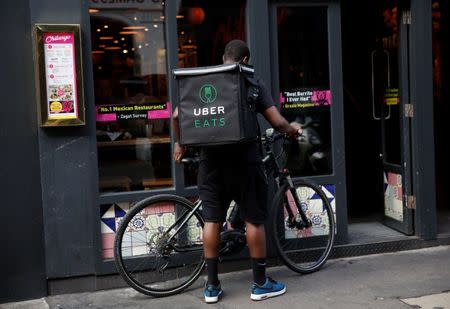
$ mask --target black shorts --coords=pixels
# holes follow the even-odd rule
[[[203,216],[206,222],[222,222],[226,221],[226,215],[232,199],[240,206],[240,215],[242,220],[255,224],[261,224],[265,222],[267,214],[267,201],[268,187],[266,175],[262,164],[240,164],[231,166],[221,164],[217,161],[202,160],[199,167],[198,180],[199,195],[203,203],[202,210]]]

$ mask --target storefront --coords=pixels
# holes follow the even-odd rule
[[[32,28],[36,24],[80,24],[85,126],[41,128],[36,117],[38,103],[33,94],[39,79],[26,81],[24,90],[12,81],[8,85],[22,95],[16,108],[9,106],[6,110],[13,114],[26,110],[33,126],[18,129],[31,139],[26,145],[9,140],[10,145],[28,155],[25,159],[36,164],[26,168],[32,174],[26,181],[29,186],[41,184],[19,200],[24,209],[32,208],[38,214],[28,218],[27,230],[36,253],[35,271],[21,293],[10,288],[5,300],[118,286],[123,283],[116,277],[112,251],[115,232],[120,220],[135,202],[145,197],[167,192],[196,198],[196,171],[172,162],[171,153],[174,140],[170,117],[177,94],[171,68],[220,64],[224,46],[229,40],[237,38],[248,42],[251,50],[251,62],[259,76],[271,87],[273,97],[285,117],[292,122],[313,123],[308,144],[295,146],[288,154],[287,165],[295,177],[306,177],[323,186],[336,211],[337,225],[337,256],[388,251],[434,245],[448,241],[445,232],[450,229],[450,222],[437,221],[436,208],[448,220],[448,207],[444,206],[445,176],[448,169],[443,148],[444,133],[447,89],[443,87],[450,71],[445,53],[448,49],[449,9],[446,1],[417,0],[353,1],[291,1],[229,0],[223,3],[201,0],[134,0],[46,1],[22,0],[7,11],[20,12],[18,21],[5,19],[8,25],[29,24],[11,29],[11,37],[21,37],[18,56],[28,60],[17,64],[7,64],[8,73],[20,68],[30,76],[41,74],[33,62]],[[2,113],[1,118],[7,133],[15,121]],[[16,190],[8,190],[6,201],[10,203],[18,199]],[[12,207],[5,210],[16,217],[23,211]],[[5,162],[14,160],[14,154],[3,153]],[[14,254],[22,255],[29,251],[21,246]],[[22,287],[20,278],[12,273],[11,278],[19,278],[13,286]],[[18,183],[24,178],[12,176]],[[14,264],[13,254],[7,263]],[[268,125],[261,119],[262,129]]]

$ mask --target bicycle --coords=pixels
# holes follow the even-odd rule
[[[115,262],[121,276],[134,289],[144,294],[157,297],[177,294],[197,280],[205,266],[202,243],[202,230],[204,223],[200,210],[202,202],[198,199],[194,202],[178,195],[163,194],[147,198],[137,203],[123,218],[116,235],[114,247]],[[272,218],[272,237],[279,255],[286,266],[296,272],[305,274],[316,271],[324,265],[331,252],[335,235],[335,214],[325,193],[320,187],[310,182],[301,180],[293,182],[288,170],[281,167],[273,150],[275,142],[281,139],[287,140],[286,136],[268,129],[263,137],[266,154],[263,160],[266,173],[274,176],[278,188],[268,213]],[[234,205],[228,212],[227,225],[233,229],[225,229],[221,234],[220,257],[231,255],[239,252],[246,247],[245,225],[239,218],[239,205]],[[307,199],[312,196],[319,197],[320,202],[313,205]],[[185,164],[195,164],[200,161],[196,159],[182,159]]]

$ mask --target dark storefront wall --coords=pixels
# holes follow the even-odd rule
[[[94,274],[97,249],[94,244],[98,229],[94,222],[98,222],[98,191],[97,160],[95,138],[95,123],[92,98],[93,96],[92,71],[89,38],[89,18],[83,1],[57,0],[29,0],[31,15],[31,26],[38,23],[49,24],[81,24],[82,53],[86,112],[86,125],[81,127],[39,128],[39,140],[42,189],[45,238],[45,248],[47,279],[56,278],[89,275]]]
[[[426,240],[435,239],[437,235],[436,200],[434,131],[433,118],[433,87],[432,42],[432,5],[431,0],[411,0],[411,7],[412,18],[411,27],[410,59],[411,93],[411,99],[414,110],[414,116],[412,122],[412,145],[413,177],[414,194],[416,195],[415,232],[418,236]]]
[[[39,159],[38,136],[38,129],[34,96],[33,57],[31,49],[31,35],[29,1],[25,0],[12,1],[1,1],[0,6],[1,17],[0,22],[3,33],[3,43],[0,52],[2,63],[0,90],[2,97],[0,119],[0,138],[2,142],[0,153],[0,190],[2,198],[1,209],[2,227],[0,235],[2,246],[0,261],[0,303],[14,300],[40,297],[47,294],[45,268],[42,204]]]

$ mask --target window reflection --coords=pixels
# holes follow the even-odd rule
[[[295,176],[300,176],[332,174],[331,141],[331,129],[330,106],[332,99],[329,80],[327,12],[326,7],[279,7],[277,12],[280,96],[281,114],[290,122],[310,125],[304,131],[305,137],[290,147],[287,153],[287,166]]]
[[[167,94],[166,46],[164,30],[164,7],[160,2],[132,8],[90,9],[91,22],[92,52],[95,94],[97,135],[100,192],[114,192],[140,190],[171,186],[170,121],[170,105]]]
[[[234,39],[240,39],[245,41],[245,0],[212,1],[208,0],[183,0],[178,2],[178,12],[177,16],[178,34],[178,51],[179,67],[191,67],[217,65],[222,64],[222,57],[225,46],[228,42]],[[185,186],[197,185],[197,169],[192,167],[185,166]],[[195,149],[190,149],[186,156],[194,156],[199,154]]]

